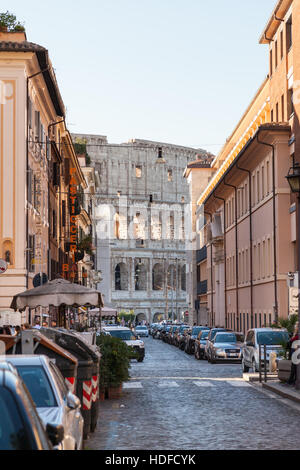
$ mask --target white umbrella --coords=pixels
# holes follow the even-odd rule
[[[102,294],[98,291],[78,284],[72,283],[64,279],[56,279],[34,289],[29,290],[15,296],[10,307],[15,310],[25,310],[27,307],[32,308],[55,306],[54,307],[68,306],[72,307],[87,306],[103,306],[103,301]]]

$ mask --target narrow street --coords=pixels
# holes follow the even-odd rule
[[[199,362],[176,348],[151,338],[145,339],[146,349],[146,357],[144,363],[132,362],[131,381],[125,385],[122,399],[102,402],[97,431],[86,444],[86,449],[99,450],[210,450],[214,449],[221,450],[259,450],[300,449],[300,438],[298,430],[300,415],[295,411],[270,395],[264,394],[242,380],[241,365],[222,364],[212,365],[203,360]]]

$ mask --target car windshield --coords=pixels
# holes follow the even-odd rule
[[[35,404],[39,408],[48,408],[57,406],[57,402],[52,388],[50,384],[47,376],[42,366],[29,366],[17,365],[16,367],[20,376],[21,376],[29,391]]]
[[[225,330],[220,329],[222,330],[218,330],[212,331],[211,336],[211,340],[213,340],[218,333],[223,331],[227,331],[224,329]]]
[[[257,335],[257,341],[259,345],[280,345],[289,341],[289,337],[287,332],[285,331],[267,331],[263,332],[258,332]]]
[[[207,331],[202,332],[200,339],[203,340],[207,339],[209,334],[209,330]]]
[[[136,330],[147,330],[147,327],[143,326],[138,326],[137,325]]]
[[[201,330],[201,327],[194,327],[192,331],[192,335],[196,335],[194,336],[198,335]]]
[[[30,450],[30,446],[22,420],[14,399],[10,391],[0,386],[0,408],[1,412],[0,427],[0,450]]]
[[[235,334],[217,334],[215,338],[215,342],[218,343],[235,343],[237,342],[237,338]]]
[[[117,330],[113,331],[109,331],[109,334],[114,337],[127,341],[136,339],[134,335],[133,335],[131,331],[123,330]]]

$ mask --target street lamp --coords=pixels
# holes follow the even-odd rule
[[[294,163],[293,167],[289,171],[287,178],[290,187],[292,192],[293,193],[297,194],[298,208],[298,213],[297,230],[296,235],[297,233],[298,253],[298,264],[297,262],[298,270],[298,321],[300,326],[300,279],[300,238],[299,240],[300,234],[300,167],[299,163]],[[300,364],[298,364],[297,368],[296,389],[300,391]],[[300,339],[300,327],[298,327],[298,336]]]

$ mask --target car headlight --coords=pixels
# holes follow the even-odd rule
[[[225,350],[220,348],[218,349],[216,349],[216,353],[220,355],[225,355]]]

